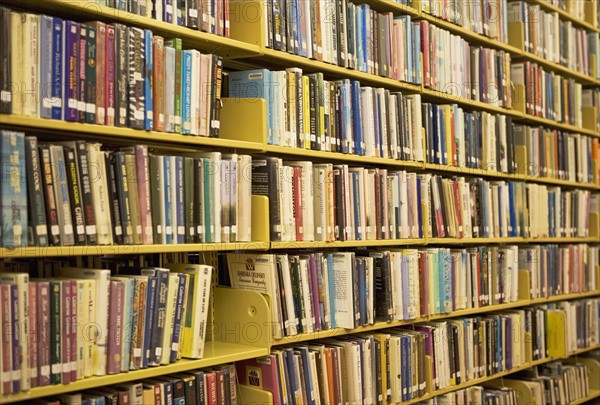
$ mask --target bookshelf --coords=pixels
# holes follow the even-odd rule
[[[0,128],[32,132],[53,140],[86,139],[118,145],[144,144],[182,153],[209,150],[306,159],[316,162],[335,162],[381,168],[402,169],[418,173],[459,174],[492,179],[502,179],[596,191],[600,190],[598,168],[594,166],[594,182],[588,183],[533,176],[527,173],[527,164],[522,155],[517,155],[518,173],[512,173],[375,157],[279,146],[267,143],[266,102],[261,99],[223,99],[219,139],[90,124],[83,124],[0,113]],[[224,58],[226,68],[239,69],[258,67],[299,67],[308,72],[321,72],[329,79],[345,78],[407,94],[420,94],[425,102],[458,104],[468,110],[489,112],[512,117],[515,122],[537,125],[599,138],[594,110],[583,110],[583,128],[528,114],[515,94],[524,95],[524,89],[516,85],[513,91],[514,102],[511,108],[500,107],[427,88],[419,84],[407,83],[267,48],[265,27],[259,19],[237,19],[231,23],[231,39],[151,19],[81,0],[37,0],[33,3],[9,0],[5,4],[83,21],[98,19],[108,23],[120,23],[151,30],[157,35],[181,38],[185,47],[218,54]],[[255,292],[215,287],[210,316],[211,327],[203,358],[198,360],[181,360],[168,365],[104,376],[96,376],[65,384],[43,387],[3,396],[0,403],[13,403],[187,371],[268,355],[272,348],[338,336],[346,336],[427,322],[489,313],[582,298],[600,297],[600,291],[558,295],[547,298],[529,299],[529,286],[520,283],[528,277],[519,275],[519,299],[514,302],[468,309],[392,322],[379,322],[353,329],[338,328],[273,339],[267,326],[270,322],[270,304],[264,296]],[[451,247],[520,244],[541,244],[600,243],[600,213],[591,213],[589,237],[499,238],[416,238],[380,240],[274,242],[270,240],[268,199],[253,195],[252,200],[252,242],[89,246],[65,246],[0,248],[0,260],[90,256],[198,253],[215,260],[218,252],[268,252],[362,248],[433,246]],[[466,39],[471,43],[508,52],[514,61],[531,61],[586,86],[599,87],[599,80],[523,50],[522,25],[509,25],[508,43],[489,38],[422,11],[417,1],[409,7],[390,0],[357,0],[358,4],[367,4],[375,10],[413,17],[416,21],[423,20]],[[570,353],[527,362],[510,370],[434,391],[430,381],[425,396],[402,403],[412,404],[438,395],[497,380],[525,369],[560,359],[569,359],[600,347],[595,346]],[[529,0],[590,32],[599,32],[591,2],[587,2],[586,20],[581,20],[543,0]],[[239,391],[241,403],[273,403],[271,393],[242,384]],[[264,2],[257,0],[230,0],[232,16],[251,12],[262,13]],[[260,325],[260,337],[249,343],[230,331],[247,324]],[[600,386],[591,386],[590,396],[574,403],[583,403],[600,397]],[[596,269],[597,279],[600,279],[600,269]],[[427,374],[431,381],[431,364]],[[591,376],[598,376],[598,369]]]

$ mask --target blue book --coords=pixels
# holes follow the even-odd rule
[[[292,37],[288,42],[288,49],[294,54],[298,54],[298,15],[299,11],[298,0],[288,0],[291,4],[291,11],[292,25],[291,23],[292,31]]]
[[[155,310],[156,303],[155,300],[158,281],[156,276],[148,276],[148,285],[146,297],[145,327],[142,351],[142,368],[148,368],[150,357],[150,351],[153,332],[154,334]]]
[[[40,47],[39,58],[39,84],[40,88],[39,107],[39,114],[41,118],[52,119],[51,97],[53,80],[52,75],[53,71],[52,67],[53,63],[53,48],[52,44],[53,40],[53,17],[41,14],[39,22]]]
[[[401,367],[402,371],[401,378],[402,396],[401,394],[402,401],[406,401],[410,399],[410,387],[412,386],[412,382],[410,364],[411,363],[410,359],[411,355],[410,346],[410,336],[405,335],[401,335]]]
[[[355,54],[357,63],[356,64],[356,70],[363,72],[367,72],[368,70],[366,58],[367,37],[366,26],[366,18],[365,5],[361,4],[355,8],[355,18],[354,18],[356,29],[356,45]],[[351,20],[351,16],[347,15],[350,22]]]
[[[414,42],[412,42],[411,51],[415,53],[412,55],[412,59],[414,62],[414,78],[412,82],[416,84],[422,84],[422,65],[420,61],[421,38],[420,27],[418,22],[412,24],[413,33],[412,37]]]
[[[437,164],[441,164],[441,153],[440,140],[439,117],[439,107],[435,104],[431,104],[432,109],[433,123],[432,131],[433,135],[433,163]]]
[[[171,169],[175,171],[175,176],[176,184],[174,185],[176,189],[176,201],[173,202],[177,220],[177,229],[173,229],[173,235],[178,244],[185,244],[185,239],[184,196],[184,160],[182,156],[175,156],[175,167]]]
[[[291,400],[291,405],[301,405],[296,403],[295,395],[293,394],[301,387],[297,387],[297,383],[296,376],[296,370],[294,362],[294,354],[293,349],[283,349],[282,352],[284,363],[284,369],[287,373],[286,378],[288,385],[288,393],[290,393]]]
[[[79,60],[79,24],[72,21],[66,21],[65,26],[64,72],[64,103],[65,107],[64,118],[67,121],[78,121],[78,106],[79,84],[79,76],[78,72]]]
[[[267,110],[267,139],[269,144],[273,143],[273,110],[271,93],[273,92],[270,71],[266,69],[258,69],[254,70],[249,70],[245,71],[231,72],[229,78],[229,96],[233,98],[260,98],[265,99]]]
[[[350,96],[350,82],[347,78],[337,83],[340,93],[338,105],[340,105],[341,117],[340,121],[341,144],[340,148],[342,153],[351,153],[351,143],[353,138],[352,133],[352,126]]]
[[[508,182],[509,206],[509,236],[514,237],[518,236],[517,233],[517,229],[516,212],[515,203],[514,182]]]
[[[175,314],[173,325],[173,333],[172,337],[171,346],[170,362],[176,362],[179,352],[177,348],[178,348],[180,340],[182,325],[182,321],[184,310],[186,303],[184,302],[186,285],[187,275],[182,273],[177,273],[179,280],[177,295]]]
[[[116,0],[116,8],[119,10],[128,11],[128,1],[126,0]]]
[[[448,165],[448,159],[446,147],[446,134],[450,129],[446,127],[445,117],[446,113],[446,107],[442,105],[439,109],[440,125],[439,129],[440,129],[439,139],[440,145],[440,153],[441,159],[440,163],[444,165]]]
[[[311,363],[309,353],[309,348],[305,345],[294,350],[300,354],[302,361],[302,368],[301,373],[306,377],[311,376]],[[310,405],[316,404],[316,399],[314,396],[314,390],[313,386],[319,382],[310,378],[305,378],[306,391],[308,394],[306,399],[306,403]]]
[[[147,269],[141,269],[141,274],[145,276],[156,278],[156,285],[155,294],[153,298],[154,302],[153,317],[154,321],[152,325],[153,327],[152,335],[149,347],[148,365],[154,366],[159,365],[162,354],[162,343],[165,329],[166,315],[166,308],[169,283],[169,270],[157,268],[151,268]]]
[[[164,8],[163,6],[164,14],[164,21],[168,23],[173,23],[173,8],[174,10],[173,2],[177,0],[164,0]]]
[[[0,144],[0,163],[3,173],[3,180],[1,186],[1,196],[2,218],[1,226],[2,246],[7,247],[28,246],[28,216],[25,148],[25,135],[21,132],[2,130]]]
[[[54,119],[59,120],[63,119],[63,89],[65,77],[63,73],[64,40],[65,34],[65,22],[61,19],[57,17],[53,17],[52,46],[52,71],[51,96],[51,118]]]
[[[164,229],[166,240],[165,244],[169,244],[173,243],[173,235],[172,212],[173,206],[171,190],[172,185],[171,182],[171,170],[174,170],[171,166],[171,160],[169,156],[163,156],[164,170],[164,194],[165,216],[165,229]]]
[[[182,84],[182,98],[181,102],[182,112],[181,110],[182,118],[182,134],[190,134],[191,130],[191,102],[192,88],[191,90],[192,82],[192,51],[182,51],[182,72],[181,76]]]
[[[331,253],[328,253],[324,255],[325,262],[324,265],[326,266],[327,276],[329,280],[328,287],[329,285],[329,294],[331,298],[335,296],[334,280],[333,261],[333,257]],[[332,329],[337,327],[335,316],[336,311],[335,304],[335,300],[330,298],[330,309],[331,327]]]
[[[153,130],[153,82],[152,84],[153,76],[153,34],[151,30],[144,30],[145,69],[144,80],[144,93],[145,111],[144,130]]]
[[[358,271],[358,281],[359,303],[359,312],[360,316],[359,321],[359,325],[362,326],[367,324],[367,300],[366,267],[366,262],[364,258],[359,258],[356,262],[356,266]]]
[[[362,124],[360,104],[360,82],[352,80],[351,83],[351,89],[352,105],[359,107],[352,110],[353,127],[354,143],[354,153],[358,155],[364,155],[364,142],[362,134]]]
[[[305,0],[299,0],[294,2],[297,8],[297,18],[298,46],[298,50],[297,54],[301,56],[308,57],[308,48],[310,45],[308,40],[307,23],[306,19],[310,19],[309,3]]]

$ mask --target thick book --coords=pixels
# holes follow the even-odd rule
[[[273,242],[282,240],[282,230],[280,188],[281,180],[280,175],[282,164],[280,159],[272,157],[261,159],[253,159],[252,164],[252,194],[267,196],[269,199],[269,210],[270,238]]]
[[[54,187],[61,242],[62,246],[72,246],[75,242],[74,236],[73,221],[71,213],[71,205],[68,188],[64,150],[62,145],[50,145],[50,157],[52,164],[52,174],[55,187]]]
[[[11,41],[11,25],[12,21],[11,14],[11,10],[4,7],[0,7],[0,20],[2,23],[1,29],[0,52],[0,113],[5,114],[11,114],[13,100],[11,88],[12,79],[11,70],[11,60],[12,56]]]
[[[71,205],[71,214],[73,223],[74,239],[76,245],[85,245],[86,243],[85,220],[83,208],[83,203],[81,197],[81,191],[80,178],[77,157],[76,145],[73,141],[63,146],[64,152],[66,170],[67,184],[69,192],[69,197]]]
[[[48,230],[47,225],[44,192],[42,188],[42,178],[41,165],[37,140],[37,137],[25,137],[25,149],[27,180],[28,204],[28,221],[30,230],[30,234],[33,238],[33,244],[36,246],[48,246]]]

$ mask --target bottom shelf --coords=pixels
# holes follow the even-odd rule
[[[205,358],[196,360],[190,360],[184,359],[172,364],[116,374],[86,378],[69,384],[54,385],[36,388],[16,394],[1,397],[0,403],[5,404],[38,398],[58,395],[71,392],[75,392],[132,381],[137,381],[158,376],[188,371],[267,355],[269,351],[267,348],[259,348],[245,345],[222,342],[205,342]]]
[[[568,405],[578,405],[586,403],[595,399],[600,398],[600,390],[590,390],[590,395],[584,398],[572,402]]]

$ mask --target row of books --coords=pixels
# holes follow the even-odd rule
[[[421,29],[421,49],[423,64],[423,83],[426,88],[455,96],[508,108],[512,107],[511,94],[511,58],[508,52],[473,45],[460,36],[454,34],[427,21],[420,21]]]
[[[565,11],[573,17],[579,20],[586,21],[586,16],[585,3],[581,3],[564,0],[547,0],[547,3],[556,7],[564,11]],[[593,2],[597,4],[596,0]]]
[[[508,2],[508,22],[523,23],[524,50],[530,52],[547,60],[564,66],[587,75],[599,77],[599,34],[595,32],[589,32],[584,29],[573,26],[572,21],[560,19],[558,12],[547,12],[538,4],[529,4],[524,1]]]
[[[421,11],[451,22],[466,29],[502,42],[506,44],[508,37],[507,18],[507,4],[506,0],[493,1],[487,0],[446,2],[433,0],[424,0],[420,2]]]
[[[502,237],[587,237],[589,233],[589,215],[598,205],[598,196],[587,190],[563,190],[559,187],[511,181],[491,181],[481,178],[447,178],[437,175],[327,164],[314,164],[309,161],[283,162],[281,158],[270,157],[253,161],[253,194],[269,196],[270,235],[272,241],[353,240],[368,240],[421,238],[425,235],[441,238]]]
[[[267,34],[267,47],[279,50],[371,74],[417,84],[421,83],[420,43],[419,22],[411,22],[411,17],[407,15],[394,16],[392,12],[379,13],[366,4],[356,4],[347,0],[334,1],[326,0],[305,1],[281,0],[271,0],[265,5],[263,20]]]
[[[388,329],[372,334],[359,334],[337,339],[330,339],[273,350],[269,356],[238,363],[238,372],[243,383],[251,368],[259,368],[264,381],[263,388],[271,391],[277,403],[314,403],[319,399],[321,403],[395,403],[416,399],[424,395],[428,383],[434,389],[442,389],[475,379],[493,375],[528,363],[527,352],[540,350],[540,358],[546,358],[546,326],[544,322],[545,312],[544,308],[527,308],[481,317],[465,318],[417,325],[413,327]],[[426,372],[428,358],[432,369],[432,381],[427,381]],[[593,299],[594,303],[597,315],[598,299]],[[543,323],[537,325],[538,312]],[[532,339],[527,339],[526,334],[531,334]]]
[[[156,20],[203,31],[221,36],[230,37],[230,4],[229,0],[218,0],[214,1],[196,0],[93,0],[98,4],[105,6],[111,7],[134,14],[156,19]]]
[[[57,384],[65,384],[93,376],[119,373],[172,363],[182,357],[197,359],[203,357],[211,284],[212,267],[204,265],[174,264],[166,268],[122,268],[118,275],[111,277],[111,270],[72,268],[62,268],[57,278],[30,280],[28,273],[3,273],[0,278],[0,301],[2,305],[2,342],[1,361],[3,375],[12,377],[1,381],[3,394],[15,393],[33,388]]]
[[[166,375],[134,382],[124,382],[117,385],[106,386],[80,393],[63,394],[58,396],[27,401],[28,404],[41,405],[62,405],[66,404],[95,405],[167,405],[171,404],[186,405],[237,405],[240,400],[238,393],[238,385],[236,367],[232,364],[227,364],[205,369],[193,370],[187,372]]]
[[[247,171],[251,170],[251,157],[247,155],[225,154],[218,152],[195,153],[185,156],[149,154],[147,145],[139,145],[112,150],[103,148],[99,143],[76,141],[46,143],[20,132],[2,130],[0,162],[11,176],[11,181],[2,183],[2,245],[6,247],[62,245],[161,244],[250,241],[251,185]]]
[[[441,394],[427,400],[421,401],[418,404],[425,405],[459,405],[470,404],[493,405],[518,405],[518,395],[515,389],[508,387],[500,387],[496,388],[484,386],[474,386],[447,393]]]
[[[519,270],[527,271],[530,282],[530,290],[528,295],[533,299],[542,298],[565,294],[579,293],[589,291],[597,291],[600,287],[600,280],[597,279],[595,270],[600,264],[599,247],[580,244],[578,245],[528,245],[519,247]]]
[[[2,69],[2,100],[0,112],[10,114],[113,126],[205,136],[218,136],[219,128],[222,69],[222,58],[216,55],[202,54],[196,50],[183,50],[181,40],[177,38],[169,40],[145,30],[116,23],[112,25],[99,22],[81,23],[50,16],[27,13],[0,8],[1,18],[6,34],[2,36],[1,59],[6,69]]]
[[[565,404],[569,404],[584,399],[590,395],[590,384],[592,380],[590,374],[589,368],[584,364],[573,362],[558,361],[549,363],[520,372],[500,382],[496,381],[495,384],[504,384],[509,387],[514,384],[525,385],[531,394],[531,397],[538,403],[542,403],[550,405]]]
[[[512,137],[514,145],[525,146],[527,153],[527,175],[559,179],[577,182],[594,183],[594,176],[598,176],[598,173],[594,174],[594,163],[596,163],[596,168],[600,167],[600,144],[597,138],[540,127],[535,127],[515,124],[513,128],[513,133]]]
[[[446,248],[379,250],[348,252],[314,252],[299,254],[227,254],[228,284],[237,289],[259,290],[270,297],[274,338],[341,328],[351,329],[376,323],[415,319],[467,309],[478,308],[517,301],[526,287],[519,284],[519,270],[527,271],[530,283],[527,297],[538,298],[597,290],[596,270],[598,265],[598,247],[583,245],[526,245],[528,246],[480,247],[451,249]]]
[[[231,72],[229,78],[229,96],[235,98],[259,97],[266,99],[267,111],[268,143],[276,145],[363,155],[422,161],[423,157],[421,135],[419,129],[421,125],[421,95],[408,95],[379,88],[361,86],[358,81],[345,79],[330,81],[324,80],[322,73],[305,74],[300,68],[289,68],[284,71],[270,71],[266,69]]]
[[[582,127],[582,85],[573,79],[563,77],[551,71],[548,71],[536,63],[525,60],[525,62],[514,62],[511,66],[511,77],[513,83],[522,85],[525,91],[520,101],[525,104],[525,113],[575,126]]]

